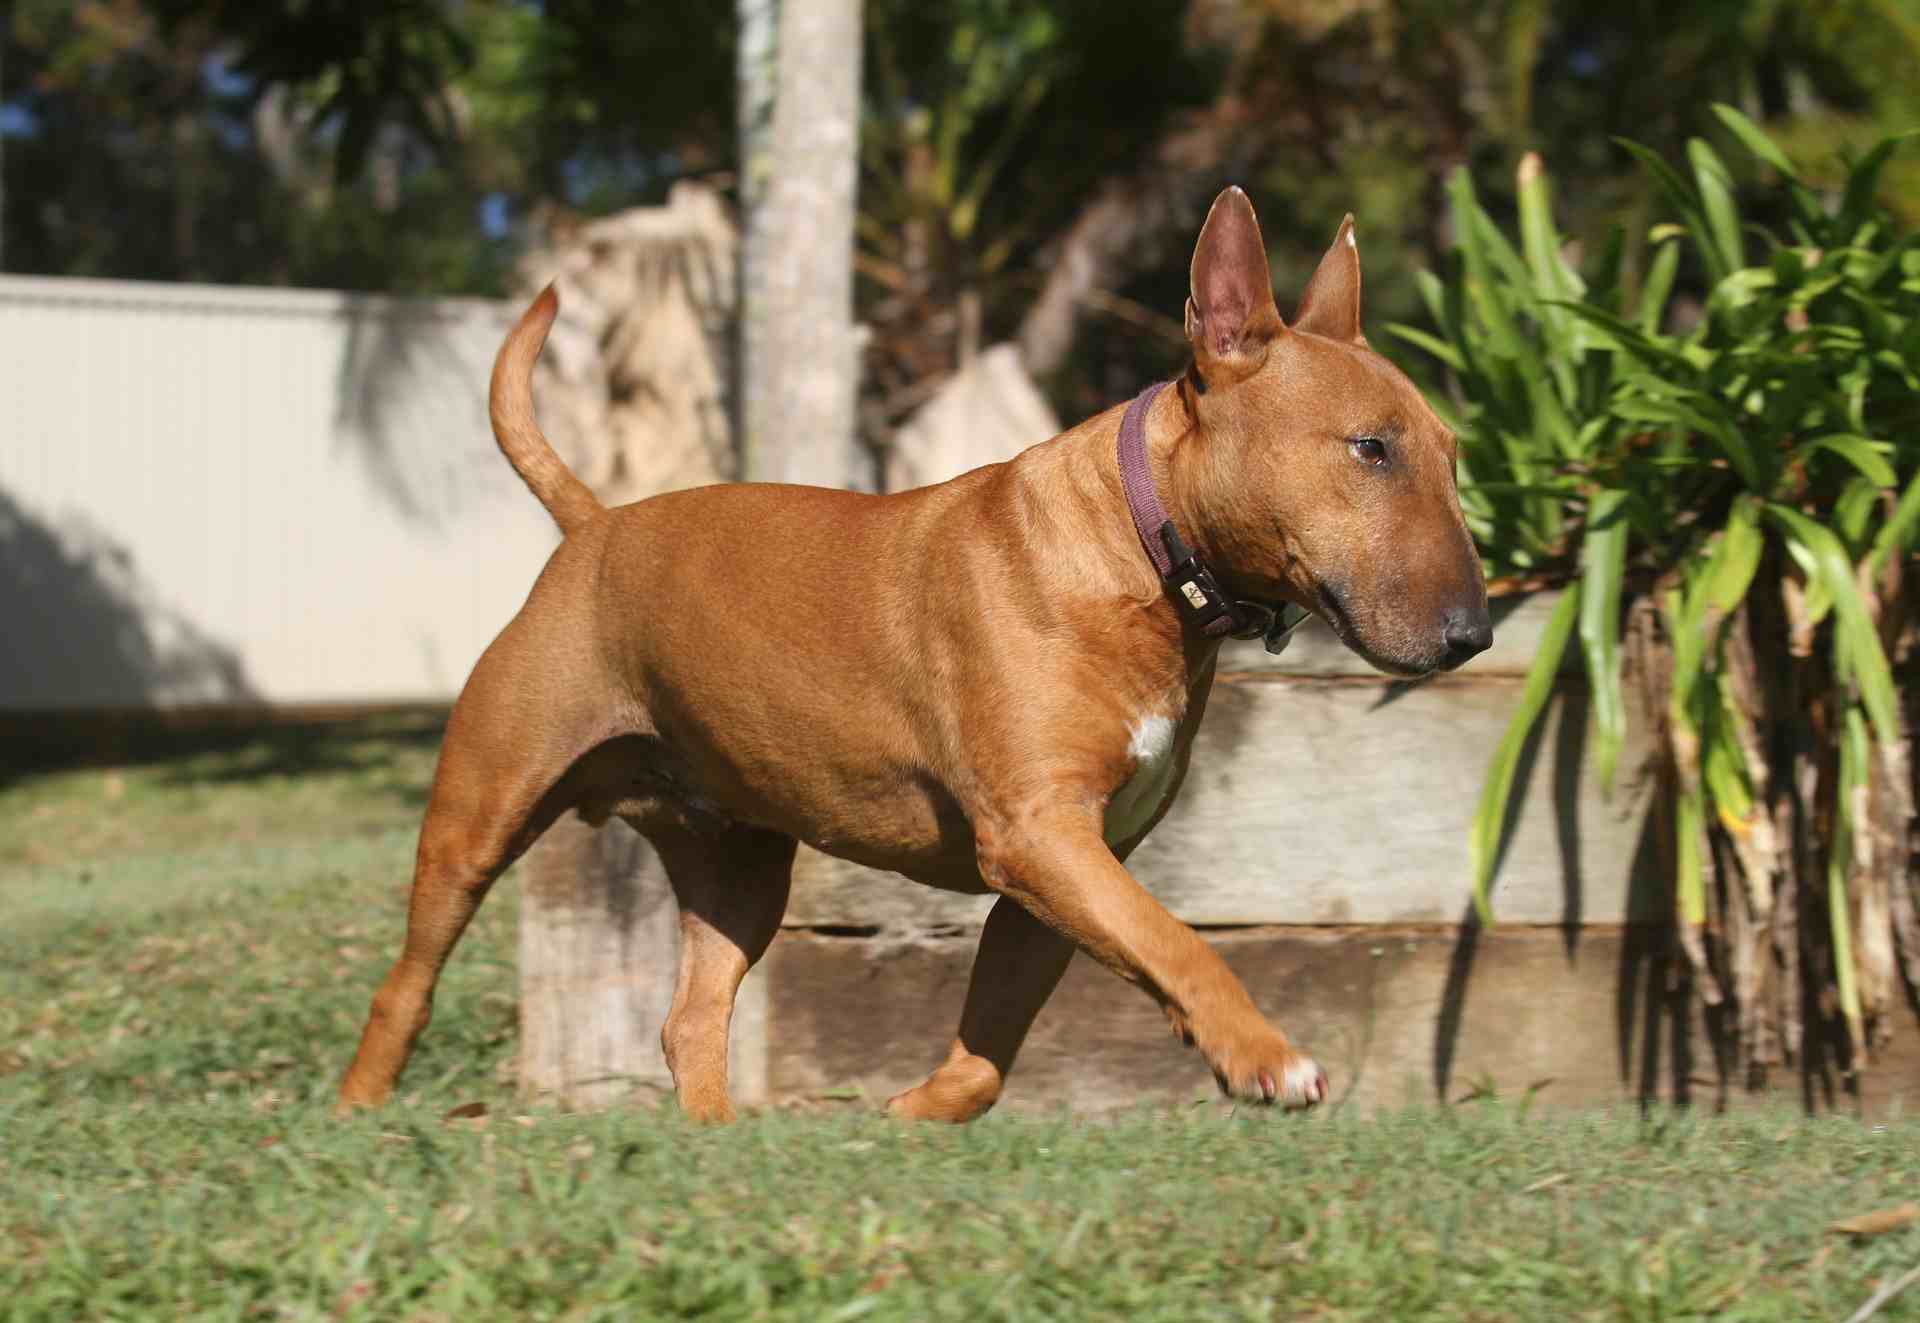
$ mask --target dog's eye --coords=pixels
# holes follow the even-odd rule
[[[1385,465],[1387,458],[1386,444],[1377,437],[1363,436],[1350,439],[1349,446],[1355,457],[1369,466],[1380,467]]]

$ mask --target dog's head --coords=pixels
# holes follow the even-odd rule
[[[1185,326],[1195,356],[1186,387],[1199,424],[1174,455],[1229,590],[1257,601],[1297,603],[1323,617],[1347,645],[1379,669],[1406,676],[1456,667],[1491,644],[1492,633],[1481,566],[1457,502],[1454,438],[1408,378],[1367,344],[1360,327],[1360,256],[1349,216],[1312,277],[1290,326],[1275,306],[1263,241],[1248,196],[1234,187],[1216,198],[1195,248]]]

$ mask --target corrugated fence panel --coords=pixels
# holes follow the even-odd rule
[[[215,703],[343,703],[445,699],[455,693],[480,651],[518,607],[558,536],[491,443],[484,398],[491,358],[510,320],[505,306],[478,300],[403,300],[319,292],[0,277],[0,658],[0,709]]]

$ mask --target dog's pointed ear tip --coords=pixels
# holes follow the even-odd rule
[[[1253,209],[1250,197],[1242,187],[1236,184],[1230,184],[1221,190],[1216,196],[1209,209],[1210,216],[1225,207],[1251,214]]]

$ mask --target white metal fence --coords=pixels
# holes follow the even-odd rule
[[[517,608],[557,538],[546,517],[493,448],[483,399],[491,358],[511,317],[506,306],[479,300],[409,300],[319,292],[0,276],[0,710],[249,703],[278,704],[436,700],[452,696],[484,646]]]

